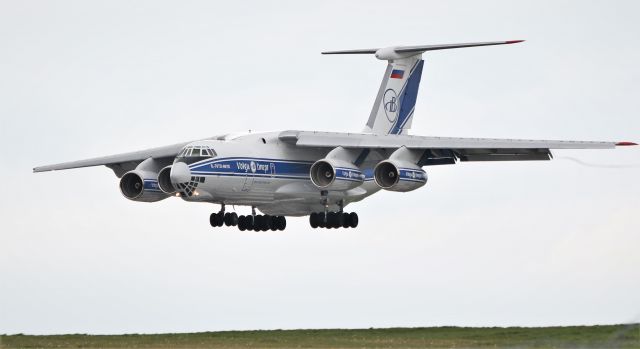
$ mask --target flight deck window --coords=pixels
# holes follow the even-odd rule
[[[217,156],[216,152],[212,149],[207,146],[189,146],[184,148],[180,151],[176,157],[175,161],[180,161],[189,164],[208,158]]]

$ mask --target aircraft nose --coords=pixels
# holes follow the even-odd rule
[[[191,178],[191,172],[187,164],[183,162],[178,162],[173,164],[171,168],[170,176],[171,182],[175,184],[189,182]]]

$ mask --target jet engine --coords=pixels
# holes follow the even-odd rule
[[[401,192],[408,192],[419,188],[425,185],[427,181],[427,174],[422,168],[410,162],[407,162],[395,160],[384,160],[376,165],[374,169],[374,179],[377,185],[386,190]]]
[[[158,183],[158,165],[154,159],[149,158],[138,165],[135,169],[124,174],[121,178],[119,186],[122,193],[125,197],[133,201],[152,202],[159,201],[168,197],[168,194],[162,191]]]
[[[161,190],[165,193],[167,194],[171,194],[176,192],[176,189],[173,184],[170,177],[171,171],[172,166],[167,166],[162,169],[159,173],[157,179],[158,185],[160,189]]]
[[[363,173],[354,165],[350,162],[333,158],[326,158],[317,161],[310,167],[310,178],[314,185],[321,189],[330,190],[339,190],[337,191],[352,189],[362,184],[365,177]]]
[[[400,192],[412,191],[425,185],[427,181],[427,174],[419,164],[424,152],[414,149],[410,149],[403,146],[394,151],[389,158],[378,163],[374,168],[373,173],[375,183],[380,187],[386,190]]]

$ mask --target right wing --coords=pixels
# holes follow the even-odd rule
[[[278,136],[281,141],[291,143],[301,147],[320,147],[333,148],[337,147],[367,149],[395,149],[403,147],[413,149],[424,150],[424,157],[421,161],[422,165],[454,164],[457,160],[464,161],[508,161],[531,160],[549,160],[551,156],[550,149],[611,149],[617,146],[634,145],[636,143],[626,142],[563,141],[546,140],[501,139],[477,138],[432,137],[401,135],[389,135],[325,132],[299,131],[284,131]]]

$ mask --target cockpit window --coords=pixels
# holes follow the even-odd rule
[[[189,164],[202,160],[206,158],[214,157],[218,154],[211,148],[207,146],[203,146],[197,145],[199,146],[188,146],[182,149],[178,154],[175,161],[181,161],[185,162]]]

